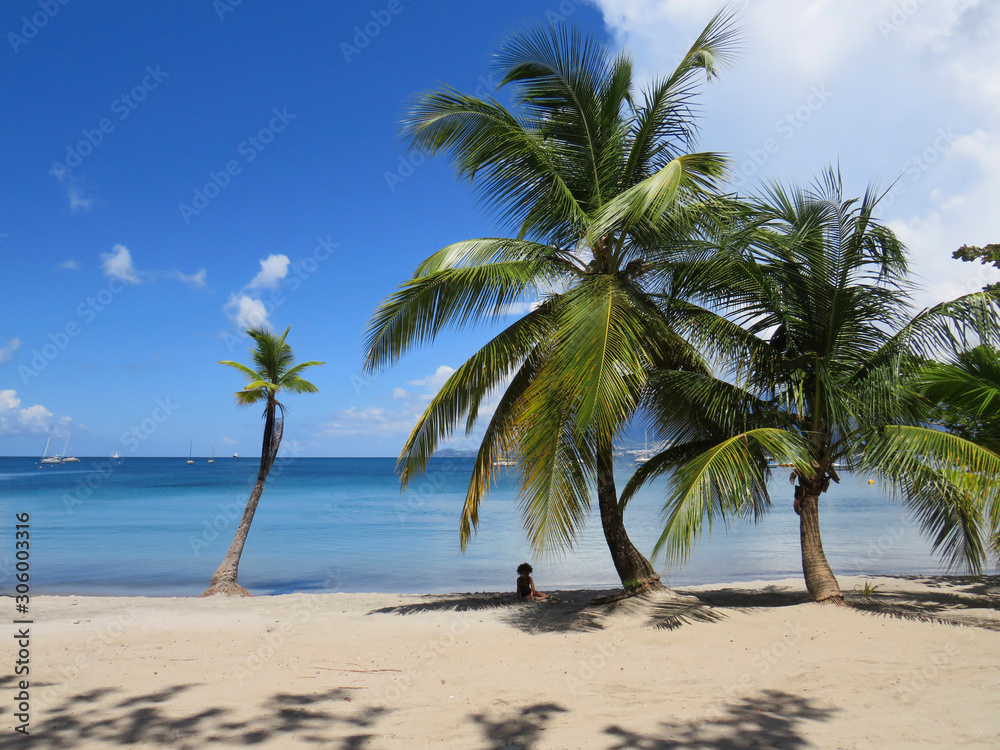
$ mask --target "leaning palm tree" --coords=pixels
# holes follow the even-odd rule
[[[485,203],[504,218],[514,237],[460,241],[430,256],[375,313],[368,332],[366,368],[373,372],[392,364],[411,348],[435,338],[444,328],[506,319],[516,311],[523,315],[495,336],[452,375],[417,422],[400,455],[402,486],[423,470],[437,446],[464,422],[467,436],[475,432],[482,402],[493,393],[500,401],[484,430],[461,516],[460,538],[463,549],[478,524],[480,504],[496,477],[498,460],[518,458],[522,514],[530,541],[538,553],[571,547],[588,511],[594,484],[605,536],[620,580],[632,592],[659,585],[656,571],[630,541],[618,505],[611,446],[638,408],[649,373],[660,368],[701,366],[696,352],[670,330],[650,297],[664,279],[653,259],[669,257],[719,206],[708,196],[725,168],[718,154],[690,152],[696,128],[691,104],[703,77],[713,77],[732,52],[735,39],[731,14],[721,13],[710,22],[672,73],[641,92],[635,90],[630,59],[569,28],[554,25],[517,34],[497,54],[503,92],[511,91],[512,110],[493,98],[482,100],[447,88],[420,96],[407,115],[404,132],[414,150],[449,153],[458,175],[474,183]]]
[[[299,376],[307,368],[325,363],[312,361],[294,365],[294,355],[285,340],[290,330],[289,325],[279,337],[264,328],[249,328],[246,332],[256,343],[250,350],[253,367],[232,361],[223,361],[219,363],[239,370],[249,381],[243,389],[235,393],[237,403],[243,407],[264,401],[264,428],[261,457],[257,478],[232,542],[223,560],[212,576],[209,586],[201,596],[207,596],[216,594],[250,596],[249,592],[237,583],[239,563],[252,521],[268,475],[276,457],[282,439],[285,407],[276,398],[282,390],[294,393],[317,393],[317,387]]]
[[[934,546],[973,570],[982,569],[985,539],[1000,520],[1000,456],[931,423],[926,405],[907,384],[927,358],[976,332],[993,340],[997,336],[997,296],[984,291],[935,306],[911,317],[905,247],[874,215],[879,196],[871,188],[861,200],[844,200],[840,175],[831,170],[815,188],[788,190],[776,184],[748,204],[745,216],[714,255],[675,269],[671,298],[662,300],[665,310],[682,310],[679,322],[716,354],[716,375],[671,370],[652,377],[649,405],[671,446],[639,469],[623,492],[623,506],[640,486],[657,476],[668,475],[665,529],[655,549],[675,563],[684,559],[708,522],[760,517],[769,510],[769,460],[792,466],[793,508],[799,516],[802,565],[808,590],[815,601],[843,602],[843,595],[823,550],[819,520],[819,502],[843,465],[889,482],[933,537]]]

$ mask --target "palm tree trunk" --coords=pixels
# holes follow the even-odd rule
[[[232,542],[223,560],[212,576],[209,586],[201,595],[202,597],[220,594],[231,596],[251,596],[250,592],[237,583],[239,564],[252,521],[276,452],[276,447],[271,444],[274,438],[275,416],[275,405],[270,398],[267,406],[261,458],[258,476]]]
[[[796,509],[800,517],[800,534],[803,571],[808,591],[815,602],[843,605],[844,601],[842,592],[823,551],[819,522],[819,491],[802,486],[800,498],[796,502]]]
[[[637,550],[628,537],[619,507],[614,478],[612,445],[609,441],[599,447],[597,453],[597,492],[602,524],[605,536],[615,567],[623,586],[628,593],[635,594],[664,587],[650,562]]]

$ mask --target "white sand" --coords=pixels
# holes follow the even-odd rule
[[[872,601],[852,594],[853,603],[918,619],[806,603],[800,580],[683,589],[701,598],[681,606],[662,598],[585,608],[596,592],[561,592],[556,603],[513,604],[511,595],[408,596],[387,594],[292,595],[249,599],[42,597],[32,599],[31,748],[257,747],[262,748],[805,748],[1000,747],[1000,588],[955,580],[873,579],[880,587]],[[11,700],[5,700],[3,747],[11,738]],[[843,578],[841,586],[850,591],[860,580]],[[945,624],[940,619],[965,620],[969,626]]]

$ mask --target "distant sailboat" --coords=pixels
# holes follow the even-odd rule
[[[76,457],[67,455],[68,450],[68,446],[72,433],[70,432],[67,437],[64,447],[63,454],[63,458],[61,459],[61,463],[75,463],[80,462],[80,459]]]
[[[636,452],[635,461],[635,465],[640,466],[648,462],[653,457],[648,447],[648,429],[645,434],[645,444],[644,449],[640,452]]]
[[[211,455],[208,461],[209,464],[214,464],[214,443],[212,443],[211,451]]]
[[[233,458],[237,458],[239,457],[237,452],[234,452],[233,457]]]
[[[40,460],[40,464],[59,464],[63,461],[60,455],[49,456],[48,453],[51,440],[51,430],[50,428],[45,447],[43,451],[43,455]]]
[[[192,465],[194,464],[193,457],[193,439],[189,447],[189,457],[187,461],[187,465]]]
[[[120,458],[118,453],[116,451],[112,453],[111,459],[116,460],[117,460]]]

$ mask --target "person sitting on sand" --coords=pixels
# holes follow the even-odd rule
[[[532,566],[526,562],[518,566],[517,571],[519,575],[516,585],[518,594],[521,599],[529,601],[542,600],[548,598],[546,594],[536,591],[532,577],[531,579]]]

